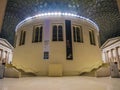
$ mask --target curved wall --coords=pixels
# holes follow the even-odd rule
[[[99,32],[95,26],[89,22],[87,20],[75,17],[65,16],[44,16],[46,17],[38,18],[34,18],[24,22],[21,26],[18,27],[16,32],[17,38],[16,43],[16,47],[14,51],[13,64],[16,67],[25,71],[26,72],[31,72],[37,75],[49,75],[50,65],[54,64],[58,64],[61,65],[61,70],[63,75],[78,75],[83,72],[88,72],[95,68],[99,67],[102,63],[101,56],[101,52],[100,52],[98,40]],[[53,41],[53,26],[56,25],[58,26],[57,29],[61,24],[63,33],[62,32],[63,39],[62,41],[56,40],[58,41]],[[34,42],[32,41],[34,34],[33,30],[37,27],[39,27],[42,26],[42,41],[40,42]],[[20,45],[21,31],[26,32],[25,39],[25,43],[22,45]],[[80,36],[76,34],[76,35],[74,35],[75,33],[73,29],[73,27],[77,28],[77,27],[81,28],[82,32],[80,30],[79,34],[81,32]],[[94,36],[93,38],[95,39],[93,43],[91,45],[90,40],[90,32],[91,30],[94,34]],[[82,39],[83,40],[79,42],[78,38],[80,37],[81,40],[81,35],[83,36]],[[75,36],[77,36],[76,37],[78,41],[75,42]],[[77,33],[77,29],[75,29]],[[53,70],[54,72],[54,67]]]

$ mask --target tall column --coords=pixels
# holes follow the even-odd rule
[[[119,63],[120,62],[119,57],[118,51],[118,47],[115,48],[116,55],[116,59]]]
[[[0,48],[0,62],[1,60],[2,50]]]
[[[108,55],[107,52],[104,52],[105,58],[106,63],[109,63]]]
[[[3,55],[3,50],[1,50],[1,61],[2,63]]]
[[[5,12],[7,1],[8,0],[0,0],[0,32],[1,32],[3,20],[4,18]]]
[[[10,52],[8,52],[7,59],[7,63],[10,63],[9,58]]]
[[[118,47],[115,48],[116,56],[116,60],[118,63],[118,67],[120,70],[120,63],[118,51]]]
[[[119,14],[120,12],[120,0],[117,0],[118,10],[119,8]]]
[[[113,53],[113,49],[110,50],[111,54],[111,61],[114,62]]]
[[[118,48],[118,58],[120,61],[120,45]]]
[[[109,64],[111,62],[109,54],[110,51],[108,51],[107,50],[106,55],[108,59]]]
[[[8,52],[6,50],[5,54],[6,52],[5,61],[7,64],[8,60]]]

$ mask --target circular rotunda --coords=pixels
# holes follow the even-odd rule
[[[21,69],[26,72],[30,72],[39,75],[59,76],[66,75],[79,75],[84,72],[88,72],[98,67],[102,64],[101,54],[99,46],[99,30],[96,24],[92,21],[84,17],[79,16],[74,14],[68,13],[55,12],[53,13],[45,13],[33,16],[26,19],[22,21],[17,25],[16,30],[16,46],[14,52],[13,61],[12,63],[16,68]]]

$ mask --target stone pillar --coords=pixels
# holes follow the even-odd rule
[[[113,53],[113,49],[110,50],[111,54],[111,62],[114,62]]]
[[[10,56],[10,52],[8,52],[7,61],[7,63],[10,63],[9,56]]]
[[[118,48],[118,58],[120,62],[120,45]]]
[[[116,53],[115,49],[116,48],[112,49],[113,57],[113,61],[116,62],[117,61],[116,58]]]
[[[5,54],[6,54],[4,50],[3,49],[2,55],[2,59],[4,62],[5,58]]]
[[[120,0],[117,0],[118,10],[119,8],[119,14],[120,12]]]
[[[7,0],[0,0],[0,33],[1,31],[2,25],[5,13],[6,6],[7,2]]]
[[[0,48],[0,62],[1,60],[2,54],[2,50]]]
[[[3,54],[3,50],[1,50],[1,62],[2,64]]]
[[[116,54],[116,59],[119,63],[120,62],[119,57],[118,51],[118,47],[115,48]]]
[[[106,63],[109,63],[108,54],[107,52],[104,52],[105,58]]]
[[[6,50],[5,55],[5,62],[8,63],[8,52]]]
[[[10,52],[9,55],[9,63],[12,63],[13,53],[14,52]]]
[[[116,60],[118,63],[118,67],[120,70],[120,63],[118,51],[118,47],[115,48],[116,56]]]
[[[6,51],[3,50],[2,59],[2,64],[5,65],[6,63]]]
[[[109,51],[110,53],[109,49],[106,54],[108,59],[109,64],[111,61],[109,55]]]

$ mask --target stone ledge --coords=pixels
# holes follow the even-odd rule
[[[5,72],[4,77],[15,78],[20,78],[21,76],[21,72],[20,72],[14,68],[12,67],[10,68],[5,68]]]
[[[96,71],[95,74],[96,77],[106,77],[110,76],[110,67],[102,67]]]

